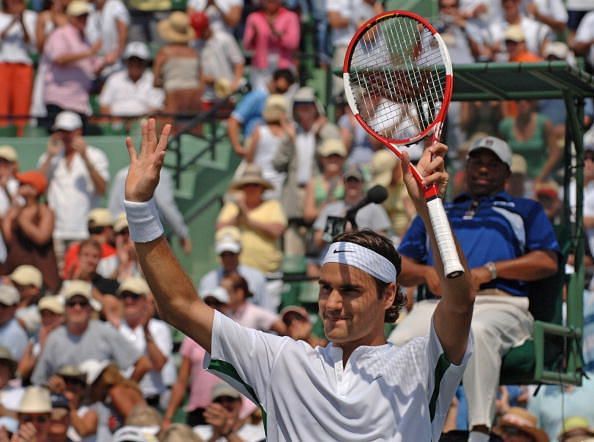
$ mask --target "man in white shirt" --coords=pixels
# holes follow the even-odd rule
[[[95,8],[89,16],[86,26],[85,33],[90,42],[93,43],[100,41],[102,44],[99,54],[107,56],[116,61],[114,64],[102,70],[100,74],[104,77],[121,69],[122,65],[120,60],[125,49],[128,33],[128,27],[130,23],[130,15],[124,3],[120,0],[93,0]]]
[[[119,327],[119,331],[124,337],[140,354],[144,354],[151,361],[152,369],[144,375],[139,385],[146,400],[149,405],[159,408],[161,396],[167,391],[167,386],[164,381],[165,370],[175,370],[171,356],[173,348],[171,331],[167,324],[162,321],[153,318],[154,309],[150,297],[150,289],[144,279],[139,277],[129,277],[122,282],[117,293],[124,305],[123,321]],[[132,371],[130,367],[128,376]]]
[[[501,0],[503,11],[503,19],[492,23],[488,28],[486,39],[494,52],[504,52],[504,45],[505,33],[508,27],[512,25],[519,25],[525,36],[526,46],[529,51],[537,55],[542,56],[544,47],[547,41],[552,40],[553,35],[550,27],[531,18],[524,15],[521,11],[521,0]]]
[[[205,12],[213,29],[213,30],[227,32],[230,36],[236,27],[240,22],[242,16],[243,4],[243,0],[189,0],[187,4],[187,13],[190,17],[194,12]]]
[[[161,109],[164,103],[164,93],[162,89],[154,87],[154,79],[152,71],[147,67],[151,57],[147,45],[142,42],[130,42],[126,47],[124,54],[126,69],[112,74],[108,78],[103,88],[99,98],[102,113],[122,117],[133,117],[144,116]]]
[[[594,11],[589,11],[581,21],[576,33],[573,48],[576,54],[585,56],[587,62],[590,66],[591,69],[594,69]]]
[[[385,343],[384,322],[395,322],[403,299],[398,286],[397,275],[400,269],[400,258],[391,242],[381,235],[367,231],[347,233],[333,242],[321,268],[319,308],[329,346],[312,348],[306,343],[245,328],[207,306],[196,294],[192,283],[175,258],[165,239],[152,198],[162,164],[171,127],[166,124],[158,142],[154,120],[150,119],[143,127],[142,151],[137,153],[130,138],[127,143],[131,161],[126,187],[126,211],[130,229],[143,271],[151,285],[161,316],[204,347],[210,355],[210,369],[261,406],[266,414],[267,440],[382,440],[419,441],[438,440],[451,401],[471,352],[470,326],[474,302],[469,269],[458,278],[445,278],[439,256],[435,256],[443,294],[433,318],[430,335],[398,348]],[[426,149],[417,166],[427,185],[436,184],[444,191],[448,176],[442,162],[448,148],[437,142]],[[403,160],[403,172],[408,191],[434,242],[427,206],[419,186],[408,169],[409,160]]]
[[[41,156],[38,162],[39,169],[48,177],[49,184],[48,191],[48,202],[55,214],[55,226],[53,235],[55,252],[61,268],[64,252],[69,244],[75,241],[88,238],[87,221],[89,212],[94,208],[99,206],[101,197],[105,194],[106,184],[109,179],[108,157],[99,149],[88,145],[82,136],[82,121],[79,115],[70,111],[62,111],[57,115],[53,128],[54,132],[49,140],[46,153]]]

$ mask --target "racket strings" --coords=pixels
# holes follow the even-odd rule
[[[349,69],[350,82],[361,117],[374,131],[387,138],[395,141],[412,138],[426,130],[434,121],[439,111],[444,94],[446,73],[442,55],[437,42],[431,32],[418,21],[404,16],[392,16],[373,25],[360,37],[354,48]]]

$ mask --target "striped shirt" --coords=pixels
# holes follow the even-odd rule
[[[412,441],[438,441],[449,406],[471,353],[472,344],[470,339],[461,365],[451,364],[446,358],[433,326],[428,337],[414,339],[402,348],[389,344],[377,346],[361,346],[354,350],[347,363],[343,366],[341,349],[332,345],[313,348],[306,343],[245,328],[216,311],[213,324],[211,356],[205,362],[211,371],[237,388],[262,408],[264,414],[268,441],[324,441],[337,440]]]

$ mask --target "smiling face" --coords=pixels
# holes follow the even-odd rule
[[[379,345],[385,342],[384,335],[384,321],[385,311],[392,305],[395,294],[395,283],[390,283],[381,296],[378,296],[378,286],[374,277],[359,269],[345,264],[333,263],[327,263],[322,266],[319,282],[320,288],[318,305],[326,336],[333,344],[350,351],[360,345]]]

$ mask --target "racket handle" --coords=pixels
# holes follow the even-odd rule
[[[427,202],[429,216],[444,269],[445,276],[451,279],[459,277],[464,273],[464,269],[460,261],[449,222],[441,199],[436,197]]]

